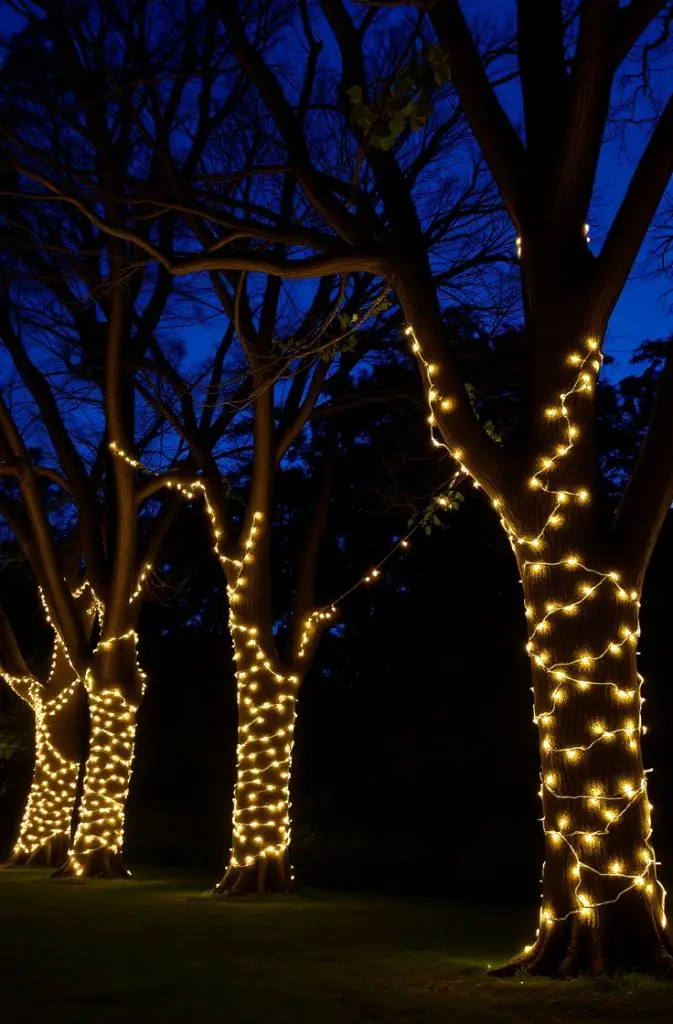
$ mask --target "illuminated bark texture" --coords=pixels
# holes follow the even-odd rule
[[[585,336],[575,349],[567,352],[561,378],[567,383],[543,411],[539,442],[542,449],[522,487],[505,480],[503,497],[488,487],[514,552],[523,584],[529,633],[527,647],[533,670],[534,718],[539,730],[545,858],[540,926],[535,943],[496,973],[507,975],[523,969],[535,974],[558,976],[647,968],[670,974],[673,964],[664,908],[664,891],[657,878],[646,776],[641,753],[643,682],[636,667],[636,647],[640,633],[638,615],[644,565],[617,550],[603,526],[585,481],[592,480],[592,397],[600,366],[599,341]],[[433,442],[441,445],[446,434],[436,435],[436,409],[451,414],[452,405],[443,396],[437,367],[427,361],[413,328],[411,341],[426,379]],[[445,446],[472,476],[464,453],[451,446]]]
[[[533,664],[535,715],[540,737],[541,787],[545,849],[540,930],[533,946],[504,970],[506,974],[523,967],[536,973],[565,976],[581,972],[641,968],[659,963],[666,970],[671,964],[665,930],[664,891],[657,879],[647,785],[641,754],[641,680],[636,665],[639,594],[624,587],[615,567],[588,570],[599,563],[598,557],[576,562],[575,556],[552,551],[549,558],[560,566],[523,561],[521,566],[531,633],[528,647]]]
[[[81,725],[79,681],[75,680],[67,689],[49,702],[37,695],[31,705],[34,714],[35,744],[35,764],[29,793],[17,840],[10,858],[11,864],[40,864],[57,867],[63,863],[67,854],[75,806],[80,763],[77,755]]]
[[[89,746],[77,827],[68,858],[60,872],[59,876],[128,877],[130,873],[124,865],[122,854],[126,803],[131,777],[138,705],[142,694],[142,674],[137,666],[135,654],[136,633],[131,630],[120,638],[100,642],[94,659],[93,667],[87,674],[86,680],[89,708]],[[126,679],[126,686],[112,683],[114,677]]]
[[[290,813],[289,790],[294,727],[296,716],[296,697],[300,677],[285,672],[278,664],[271,642],[265,644],[256,626],[249,626],[232,614],[230,621],[234,644],[236,665],[238,717],[237,773],[234,793],[232,846],[228,868],[216,891],[229,894],[290,890],[292,881],[288,855],[290,832]]]
[[[57,867],[64,863],[71,835],[80,767],[83,726],[82,688],[61,638],[55,630],[53,651],[48,675],[44,683],[31,674],[13,676],[5,674],[5,678],[14,691],[31,709],[34,719],[34,738],[35,756],[32,780],[18,834],[9,861],[12,865],[36,864]],[[17,666],[21,665],[20,653],[4,620],[3,634],[7,648],[13,651]],[[83,610],[88,626],[92,623],[95,610],[93,605]],[[74,596],[78,599],[84,595],[84,588]]]
[[[643,682],[636,665],[641,572],[622,566],[603,537],[589,490],[581,484],[588,471],[581,456],[581,435],[590,428],[584,411],[600,368],[599,342],[590,337],[566,358],[575,380],[544,413],[554,441],[527,483],[528,497],[510,514],[502,508],[502,521],[515,551],[524,589],[529,634],[527,649],[533,668],[534,718],[539,730],[545,859],[540,926],[536,942],[503,971],[509,973],[524,966],[530,972],[561,976],[657,966],[668,972],[673,964],[666,935],[665,892],[657,879],[647,784],[641,753]]]

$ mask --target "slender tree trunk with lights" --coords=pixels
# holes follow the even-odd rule
[[[83,723],[81,689],[78,679],[49,701],[38,695],[25,697],[34,714],[35,764],[29,793],[17,840],[13,848],[9,862],[15,865],[36,864],[59,868],[65,861],[69,847],[75,807],[79,774]]]
[[[136,633],[130,628],[126,634],[99,643],[85,679],[89,710],[89,747],[86,761],[78,824],[67,861],[59,872],[60,876],[128,877],[129,873],[124,864],[122,854],[125,812],[132,769],[137,713],[144,687],[144,677],[136,661]]]
[[[232,832],[232,846],[228,868],[215,892],[235,894],[250,892],[287,891],[293,886],[288,853],[290,834],[290,774],[299,677],[278,663],[272,635],[260,633],[259,627],[247,623],[245,613],[231,610],[230,621],[236,668],[238,718],[238,737]],[[230,589],[230,598],[235,592],[235,583]]]
[[[330,615],[311,613],[317,557],[325,526],[333,471],[333,451],[323,460],[315,502],[299,560],[286,659],[280,658],[274,630],[271,571],[272,496],[276,469],[282,450],[276,437],[273,385],[256,367],[254,358],[254,452],[248,508],[237,544],[228,553],[226,546],[227,501],[213,459],[194,441],[194,454],[206,472],[205,497],[216,553],[226,576],[229,605],[229,626],[233,645],[237,688],[238,735],[232,821],[232,845],[227,870],[215,890],[217,894],[288,892],[294,885],[289,859],[290,827],[290,789],[297,696],[321,627]],[[308,415],[305,404],[298,415]],[[312,402],[318,397],[315,387]]]
[[[0,610],[0,645],[3,662],[12,666],[20,675],[5,674],[6,681],[31,709],[34,717],[35,762],[31,784],[18,835],[9,860],[12,865],[37,864],[59,868],[66,859],[72,833],[84,734],[84,706],[81,682],[73,666],[63,642],[56,630],[50,666],[46,680],[42,682],[28,670],[6,616]],[[74,594],[87,634],[91,630],[96,612],[96,603],[85,584]]]

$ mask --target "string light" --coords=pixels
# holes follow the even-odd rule
[[[80,680],[70,659],[63,639],[51,618],[43,591],[38,589],[47,620],[53,631],[53,641],[49,672],[44,686],[32,674],[20,677],[4,676],[10,686],[33,711],[34,725],[35,759],[30,791],[11,857],[13,861],[31,859],[39,850],[47,850],[54,841],[68,841],[70,833],[76,798],[80,761],[63,756],[52,741],[53,721],[79,692]],[[74,677],[54,695],[50,693],[59,665],[61,658]],[[86,581],[71,594],[76,601],[91,587]],[[83,613],[93,618],[99,609],[94,595],[94,601]]]
[[[111,854],[122,854],[125,811],[131,778],[138,707],[146,686],[146,676],[138,664],[136,649],[138,636],[135,630],[129,629],[124,634],[99,641],[93,656],[100,650],[110,653],[119,643],[132,643],[135,662],[134,670],[140,681],[140,699],[137,703],[129,700],[119,687],[98,688],[91,668],[87,669],[84,681],[88,696],[90,719],[89,752],[86,765],[78,825],[69,855],[69,866],[76,875],[84,875],[89,859],[99,851]]]
[[[317,638],[318,631],[334,619],[340,603],[360,586],[373,583],[381,578],[383,566],[399,551],[408,549],[412,537],[425,521],[422,516],[379,562],[372,567],[334,602],[312,611],[304,620],[294,666],[280,670],[276,653],[267,649],[261,641],[259,625],[238,614],[238,608],[245,605],[248,573],[254,571],[255,549],[265,525],[263,512],[255,510],[242,549],[242,557],[234,557],[223,550],[224,531],[204,480],[195,479],[187,483],[169,480],[165,484],[177,490],[190,500],[202,496],[212,535],[214,552],[225,572],[229,607],[229,624],[234,650],[239,718],[236,773],[233,801],[233,838],[228,869],[217,890],[227,889],[239,871],[273,859],[279,863],[282,875],[291,833],[289,786],[298,688],[302,679],[297,666],[306,660],[309,648]],[[135,469],[153,472],[118,446],[110,444],[111,451]],[[456,484],[464,471],[460,468],[451,479],[449,489]],[[448,505],[448,500],[441,495],[436,499],[440,507]],[[141,588],[144,581],[142,573],[137,586]],[[145,565],[145,577],[152,568]]]
[[[83,680],[88,699],[90,720],[88,757],[86,763],[78,824],[68,855],[67,868],[77,875],[85,874],[88,859],[98,851],[120,854],[122,849],[125,809],[131,777],[138,704],[129,701],[118,687],[99,688],[89,665]],[[140,683],[140,700],[146,688],[146,677],[137,660],[137,632],[131,628],[119,636],[100,639],[93,652],[93,659],[99,651],[109,653],[120,643],[131,642],[135,659],[134,672]],[[87,589],[91,592],[92,602],[86,613],[97,616],[103,624],[106,607],[86,580],[74,593],[72,597],[80,597]],[[55,631],[65,654],[67,649],[63,640]],[[142,572],[137,585],[142,589]],[[41,595],[47,612],[45,598]]]
[[[34,713],[35,729],[35,763],[28,800],[19,830],[19,834],[11,855],[14,860],[33,857],[38,850],[45,849],[55,840],[68,840],[76,797],[79,762],[65,757],[58,751],[50,737],[50,718],[65,706],[66,699],[64,693],[56,708],[39,697],[31,705]],[[68,696],[74,694],[76,687],[67,687]]]
[[[312,611],[304,620],[297,655],[299,659],[304,659],[317,636],[318,632],[334,619],[342,602],[361,586],[372,583],[381,578],[383,568],[399,551],[408,550],[412,536],[424,525],[426,515],[422,514],[406,534],[398,540],[385,556],[337,598],[332,602]],[[462,467],[454,473],[448,485],[449,492],[457,485],[466,471]],[[448,507],[449,501],[443,494],[434,499],[440,507]]]
[[[295,673],[280,671],[276,654],[266,649],[260,638],[260,628],[237,615],[236,606],[243,601],[248,580],[245,574],[255,562],[255,549],[264,526],[264,516],[260,510],[254,513],[243,548],[243,559],[231,559],[219,550],[221,534],[213,508],[204,492],[215,539],[215,549],[219,559],[227,568],[234,567],[228,576],[229,622],[234,650],[239,714],[236,777],[233,802],[233,833],[231,853],[227,873],[218,888],[227,887],[227,875],[260,863],[276,860],[284,877],[283,861],[290,841],[290,810],[289,787],[297,695],[300,679]]]
[[[126,801],[129,789],[136,723],[137,706],[129,702],[117,687],[95,692],[91,673],[87,671],[87,686],[91,722],[89,755],[87,759],[79,821],[70,855],[70,864],[75,874],[82,875],[86,867],[85,858],[101,850],[115,854],[121,852]]]
[[[549,454],[543,455],[528,482],[529,489],[552,506],[537,533],[520,534],[504,514],[502,497],[492,497],[522,571],[525,584],[534,594],[542,582],[546,593],[550,581],[560,577],[562,598],[545,602],[539,611],[530,603],[525,604],[529,631],[526,648],[535,672],[542,673],[548,684],[544,710],[534,706],[534,721],[541,731],[542,767],[543,829],[554,857],[565,851],[569,862],[567,872],[574,904],[565,914],[544,903],[540,912],[541,930],[575,916],[588,923],[595,922],[598,908],[618,902],[627,892],[638,891],[657,909],[662,928],[666,928],[665,890],[657,878],[646,778],[640,759],[640,737],[644,731],[641,714],[643,677],[636,672],[637,686],[627,686],[612,678],[593,678],[598,671],[630,651],[633,658],[640,631],[638,623],[639,592],[622,587],[619,572],[588,567],[577,553],[571,551],[558,558],[546,559],[537,554],[546,548],[550,529],[557,535],[574,509],[586,508],[592,499],[587,487],[554,488],[549,481],[561,462],[571,455],[581,434],[578,425],[571,420],[571,405],[584,395],[592,395],[602,359],[598,339],[587,338],[584,352],[572,351],[565,362],[578,371],[571,387],[543,412],[547,421],[560,423],[562,435]],[[548,645],[540,645],[540,638],[553,634],[558,622],[581,612],[584,604],[603,594],[612,597],[635,622],[625,622],[599,652],[583,651],[565,660],[555,658]],[[633,776],[622,780],[616,792],[606,792],[601,783],[591,783],[584,793],[573,792],[573,764],[580,765],[583,778],[590,769],[591,753],[614,743],[623,743],[624,759],[632,757]],[[589,734],[584,742],[578,740],[566,746],[555,743],[553,737],[564,704],[590,694],[603,695],[614,707],[610,714],[618,717],[613,727],[586,713],[573,720],[583,722]],[[437,438],[435,409],[443,400],[436,383],[438,367],[426,360],[412,325],[405,330],[424,373],[432,444],[444,447],[467,473],[463,452]],[[605,846],[631,809],[640,814],[641,834],[628,861],[622,856],[606,861]],[[615,894],[592,894],[592,881],[605,879],[619,886]],[[595,823],[591,828],[579,827],[573,819],[572,809],[581,806]],[[576,597],[568,599],[569,579],[577,576]],[[626,717],[619,717],[619,707],[634,707]],[[527,548],[538,555],[529,561],[524,553]]]

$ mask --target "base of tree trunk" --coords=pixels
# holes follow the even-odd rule
[[[583,974],[594,975],[608,975],[634,971],[655,976],[673,978],[673,946],[670,939],[654,918],[650,909],[635,893],[633,900],[626,899],[600,909],[597,923],[589,922],[575,915],[568,919],[543,928],[536,942],[530,949],[503,966],[492,969],[489,974],[496,977],[510,977],[522,971],[534,976],[569,978]]]
[[[65,834],[52,837],[32,851],[23,851],[12,854],[6,863],[6,867],[39,866],[58,868],[64,864],[68,854],[69,840]]]
[[[99,849],[87,854],[70,855],[61,868],[52,875],[53,878],[88,878],[127,879],[131,877],[131,873],[125,865],[121,854],[105,849]]]
[[[230,896],[273,893],[288,893],[294,890],[294,886],[287,855],[280,858],[261,858],[251,865],[243,866],[230,866],[221,882],[214,888],[214,894]]]

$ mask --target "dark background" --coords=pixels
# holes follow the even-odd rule
[[[509,548],[492,511],[478,495],[469,495],[464,508],[426,537],[421,530],[408,554],[394,558],[379,584],[362,587],[341,606],[341,626],[321,641],[316,661],[301,691],[294,761],[292,858],[300,883],[379,891],[450,894],[477,900],[505,892],[511,901],[535,899],[542,856],[537,753],[520,586]],[[212,873],[213,882],[225,866],[229,842],[236,723],[230,641],[220,624],[227,621],[218,568],[207,556],[207,539],[199,518],[194,514],[179,525],[181,558],[194,566],[170,601],[163,597],[147,606],[141,626],[141,658],[150,680],[141,712],[127,824],[127,850],[130,863],[192,866]],[[670,877],[673,721],[673,600],[668,583],[673,542],[670,518],[659,541],[647,581],[642,609],[641,668],[645,676],[645,764],[657,766],[651,780],[656,850],[663,863],[663,881]],[[7,853],[30,777],[30,721],[19,701],[3,686],[0,701],[2,727],[19,747],[3,762],[0,814],[2,852]],[[36,641],[32,585],[26,569],[9,566],[0,575],[1,596],[18,627]],[[360,514],[360,549],[350,546],[340,572],[345,580],[353,565],[387,550],[389,517]],[[202,611],[190,617],[192,600]],[[342,557],[328,549],[323,559]]]

